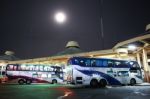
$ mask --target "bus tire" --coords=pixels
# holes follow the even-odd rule
[[[57,80],[55,79],[53,79],[52,82],[52,84],[57,84]]]
[[[136,81],[133,77],[130,81],[130,85],[132,86],[136,84]]]
[[[106,87],[107,83],[108,82],[104,79],[101,79],[99,82],[99,86],[102,87]]]
[[[23,85],[25,83],[24,79],[20,79],[19,81],[18,79],[18,83],[21,85]]]
[[[26,79],[26,84],[31,84],[32,82],[32,80],[28,79]]]
[[[96,88],[98,85],[98,81],[96,79],[92,79],[90,83],[90,86],[94,88]]]

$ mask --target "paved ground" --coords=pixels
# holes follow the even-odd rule
[[[133,86],[120,86],[114,87],[108,86],[105,88],[88,88],[77,86],[77,87],[70,85],[60,85],[42,84],[23,85],[10,85],[2,84],[4,85],[0,85],[0,99],[150,99],[150,87],[149,85]]]

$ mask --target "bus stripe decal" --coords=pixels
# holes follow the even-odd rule
[[[75,69],[82,73],[86,75],[92,76],[94,74],[100,75],[101,76],[107,80],[110,85],[121,85],[121,82],[116,79],[112,77],[107,74],[97,71],[93,71],[85,70],[81,70]]]

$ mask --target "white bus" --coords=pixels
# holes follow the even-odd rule
[[[58,83],[63,83],[63,74],[62,67],[56,66],[44,65],[22,64],[8,64],[6,67],[6,74],[8,78],[8,82],[13,82],[11,83],[18,82],[19,84],[23,84],[40,83],[53,83],[51,84]]]
[[[68,60],[68,65],[66,68],[66,75],[65,73],[68,82],[75,84],[88,85],[92,86],[93,87],[97,87],[99,86],[104,87],[107,85],[126,85],[131,84],[129,85],[134,85],[138,83],[142,83],[143,81],[143,77],[144,77],[142,69],[140,67],[136,61],[131,61],[119,60],[111,59],[93,58],[77,57],[73,57]]]

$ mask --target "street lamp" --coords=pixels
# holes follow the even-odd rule
[[[133,51],[137,49],[138,48],[134,45],[129,45],[128,48],[128,50],[132,50]]]
[[[66,21],[66,17],[65,13],[61,12],[57,12],[54,17],[56,21],[56,22],[61,24],[65,22]]]

